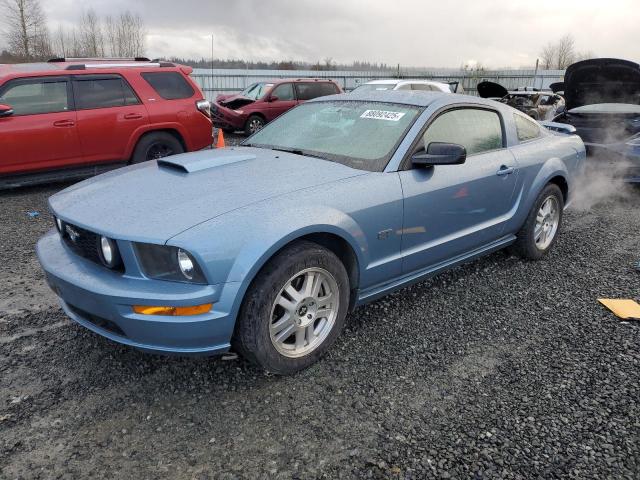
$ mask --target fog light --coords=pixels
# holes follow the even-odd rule
[[[101,235],[100,240],[100,249],[101,259],[104,265],[110,268],[114,268],[118,264],[119,260],[119,256],[115,242],[111,239]]]
[[[189,316],[203,314],[209,312],[214,304],[210,303],[194,306],[179,307],[171,306],[151,306],[133,305],[133,311],[138,314],[149,315],[174,316]]]
[[[177,258],[179,266],[181,272],[187,279],[192,280],[194,273],[194,264],[188,253],[181,249],[177,249]]]

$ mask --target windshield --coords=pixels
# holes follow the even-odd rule
[[[419,107],[379,102],[346,101],[328,101],[305,103],[291,110],[250,137],[244,145],[268,148],[317,157],[336,162],[358,169],[372,171],[382,171],[398,145],[421,111]]]
[[[352,91],[366,92],[367,91],[380,91],[393,90],[397,84],[395,83],[376,84],[368,83],[369,84],[364,84],[357,87]]]
[[[259,82],[251,85],[241,92],[240,95],[241,96],[248,98],[252,100],[257,100],[262,98],[266,93],[274,84],[272,83]]]

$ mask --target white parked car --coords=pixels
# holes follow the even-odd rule
[[[445,92],[447,93],[458,92],[452,87],[457,86],[458,82],[454,82],[451,84],[440,82],[425,80],[414,80],[408,79],[404,80],[398,79],[388,79],[386,80],[376,80],[365,83],[357,87],[352,91],[359,91],[357,92],[372,91],[399,90],[428,91]]]

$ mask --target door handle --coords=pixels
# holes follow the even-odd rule
[[[124,114],[124,119],[128,120],[141,119],[143,116],[141,114],[135,113]]]
[[[504,165],[500,167],[500,168],[496,174],[499,176],[505,176],[514,173],[515,169],[514,167],[508,167]]]
[[[55,121],[53,124],[54,127],[73,127],[75,124],[75,122],[71,120],[58,120],[60,121]]]

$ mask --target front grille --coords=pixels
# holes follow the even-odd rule
[[[99,236],[92,232],[71,224],[65,223],[63,229],[63,239],[67,245],[75,254],[99,264],[103,264],[102,263],[99,253]]]

